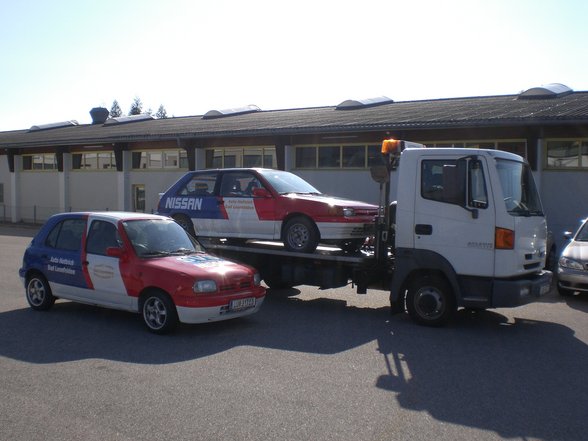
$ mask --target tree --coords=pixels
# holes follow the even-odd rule
[[[110,111],[110,117],[113,118],[122,116],[122,111],[117,100],[115,99],[112,104]]]
[[[139,97],[135,97],[132,104],[128,114],[129,116],[134,115],[138,115],[142,113],[142,107],[143,105]]]
[[[167,113],[162,103],[159,107],[155,116],[159,119],[164,119],[168,117],[167,114]]]

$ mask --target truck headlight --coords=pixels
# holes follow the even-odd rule
[[[352,208],[343,208],[342,211],[344,217],[351,217],[355,216],[355,210]]]
[[[213,280],[199,280],[194,283],[193,287],[193,291],[196,293],[203,293],[216,292],[217,290],[217,286],[215,281]]]
[[[562,256],[559,260],[559,266],[566,268],[568,268],[578,270],[583,270],[584,268],[582,264],[572,259]]]

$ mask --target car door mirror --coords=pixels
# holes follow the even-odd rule
[[[265,198],[271,198],[271,193],[265,188],[258,187],[253,189],[253,195],[254,197]]]
[[[106,255],[110,257],[121,258],[122,258],[126,256],[125,250],[123,248],[117,247],[108,247],[106,250]]]

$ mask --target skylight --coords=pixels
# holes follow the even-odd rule
[[[358,100],[347,100],[337,105],[335,110],[350,110],[371,107],[379,105],[393,103],[393,100],[385,96],[378,97]]]
[[[67,121],[59,122],[37,125],[34,125],[30,127],[29,131],[35,131],[53,129],[57,128],[61,128],[73,126],[77,126],[78,122],[75,120],[71,120]]]
[[[233,108],[218,110],[211,110],[207,112],[207,113],[203,115],[202,119],[209,119],[220,118],[224,117],[244,114],[256,112],[260,112],[260,108],[255,105],[248,105],[244,107]]]
[[[559,83],[550,83],[539,87],[535,87],[528,89],[524,91],[519,94],[517,99],[535,99],[558,98],[567,95],[573,92],[573,90],[567,86]]]
[[[151,120],[155,119],[149,114],[138,114],[140,115],[121,116],[107,119],[104,125],[120,124],[141,121]]]

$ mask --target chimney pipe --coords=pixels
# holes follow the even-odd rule
[[[92,120],[92,124],[104,124],[109,116],[109,110],[103,107],[96,107],[91,109],[89,113],[90,113]]]

